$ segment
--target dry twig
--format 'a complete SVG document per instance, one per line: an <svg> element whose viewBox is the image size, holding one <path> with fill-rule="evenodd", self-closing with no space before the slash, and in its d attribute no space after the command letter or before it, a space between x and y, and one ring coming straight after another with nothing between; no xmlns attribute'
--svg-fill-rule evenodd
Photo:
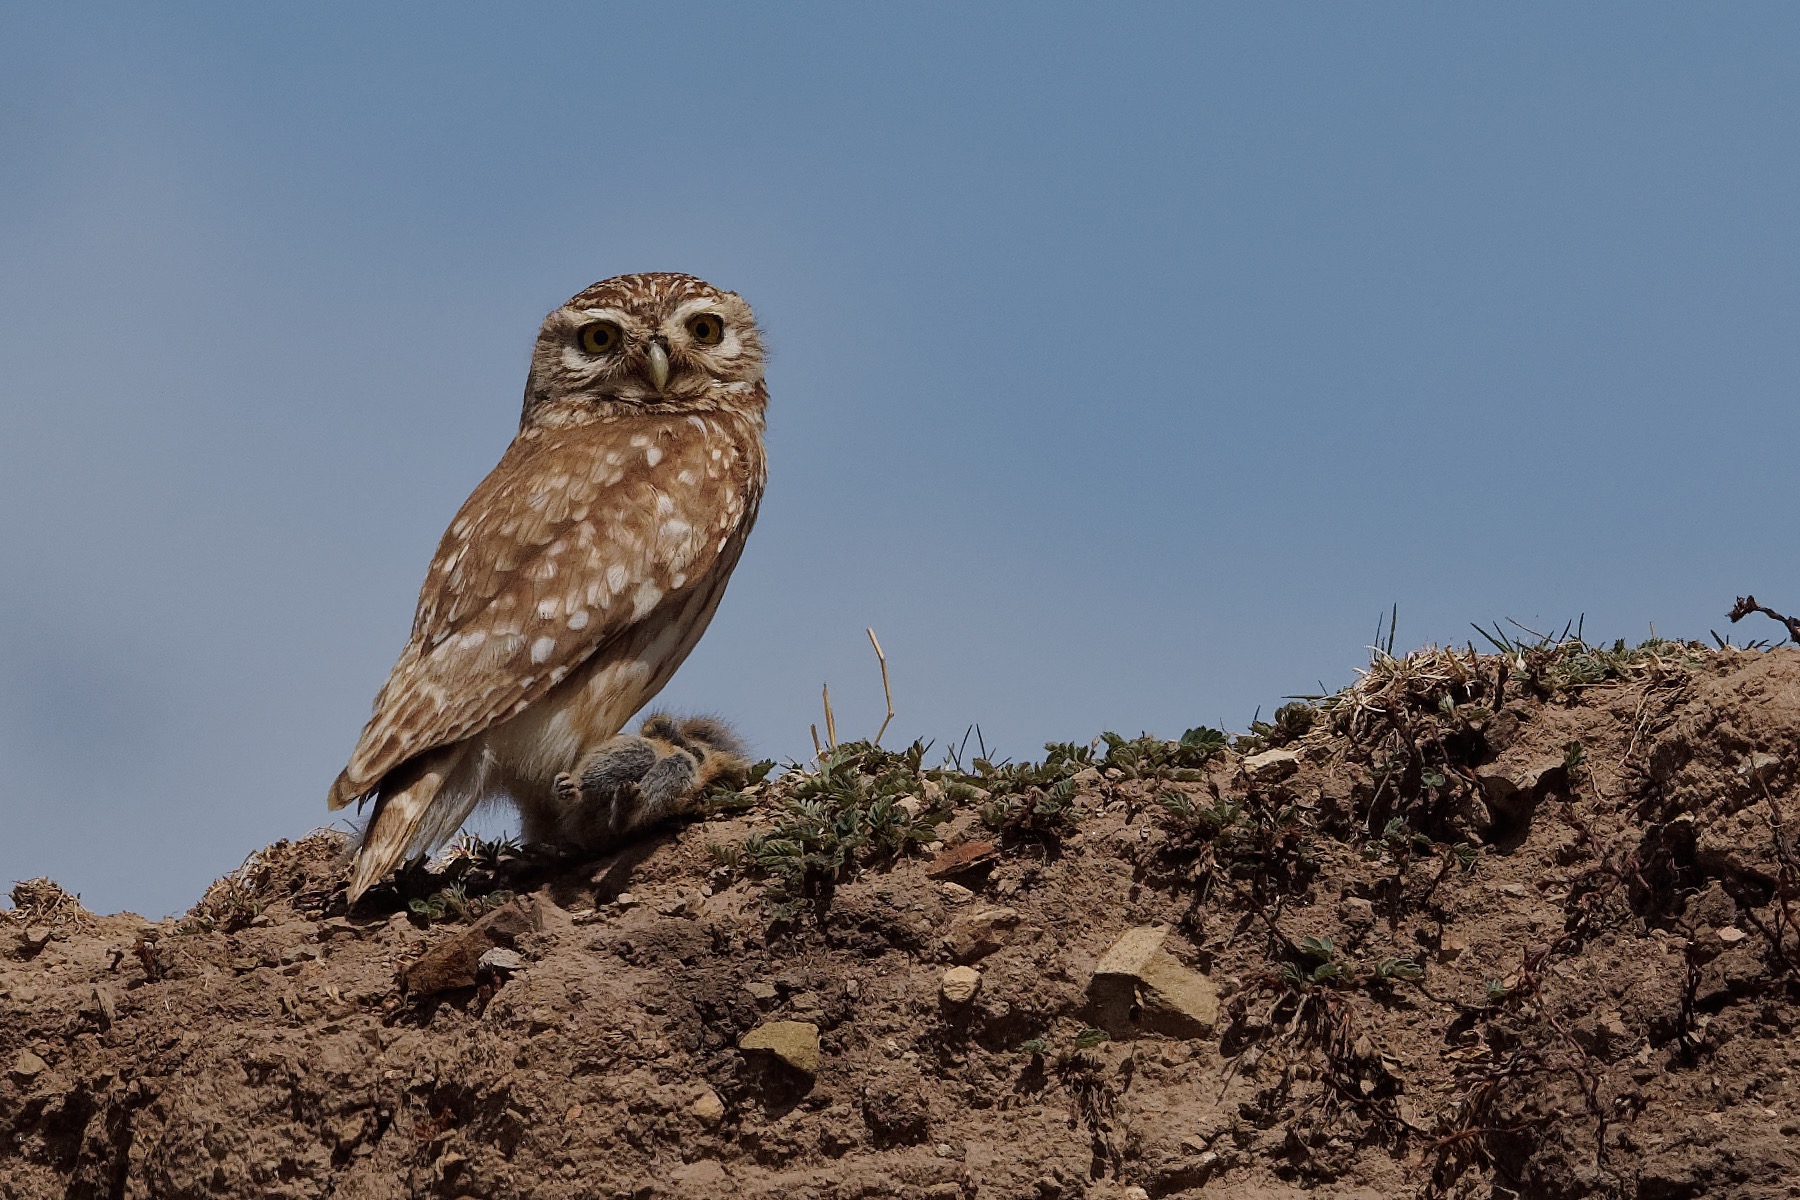
<svg viewBox="0 0 1800 1200"><path fill-rule="evenodd" d="M1790 641L1800 643L1800 618L1789 617L1758 603L1753 595L1746 595L1738 598L1728 615L1731 622L1735 623L1753 613L1761 613L1783 624L1787 630Z"/></svg>

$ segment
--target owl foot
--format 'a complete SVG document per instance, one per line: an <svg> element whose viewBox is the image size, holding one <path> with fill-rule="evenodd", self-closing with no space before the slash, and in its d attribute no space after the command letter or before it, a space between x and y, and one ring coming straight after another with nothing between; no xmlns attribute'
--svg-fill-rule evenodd
<svg viewBox="0 0 1800 1200"><path fill-rule="evenodd" d="M741 743L725 723L705 717L679 720L667 714L654 714L644 722L639 734L616 736L587 757L575 772L560 774L552 787L565 839L592 851L623 841L635 832L692 810L694 801L711 785L744 778L747 768Z"/></svg>

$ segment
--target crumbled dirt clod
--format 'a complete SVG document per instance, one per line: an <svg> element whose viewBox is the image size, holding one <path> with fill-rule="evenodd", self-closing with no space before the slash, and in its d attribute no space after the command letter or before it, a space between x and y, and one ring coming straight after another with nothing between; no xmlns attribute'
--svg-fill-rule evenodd
<svg viewBox="0 0 1800 1200"><path fill-rule="evenodd" d="M342 841L322 835L263 849L176 920L94 915L48 879L20 884L0 916L0 1198L203 1196L826 1200L1384 1197L1563 1200L1789 1196L1800 1162L1800 771L1800 650L1722 651L1663 641L1632 648L1549 643L1376 658L1359 685L1258 729L1239 746L1214 731L1049 746L1043 761L936 766L915 752L842 745L805 774L774 774L718 800L710 816L595 863L482 845L343 907ZM1145 1019L1170 977L1217 988L1217 1013L1173 1037ZM1103 961L1129 992L1121 1021L1102 1016L1089 987ZM795 1069L759 1044L776 1024L801 1027ZM978 964L979 990L946 1004L945 972ZM481 968L495 948L519 955L524 971ZM1274 748L1294 755L1258 772L1242 764ZM1156 945L1108 958L1129 930Z"/></svg>

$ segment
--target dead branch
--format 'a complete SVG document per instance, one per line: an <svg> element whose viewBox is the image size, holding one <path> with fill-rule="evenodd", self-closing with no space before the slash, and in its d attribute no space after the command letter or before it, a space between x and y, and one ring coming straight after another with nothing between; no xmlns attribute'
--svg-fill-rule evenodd
<svg viewBox="0 0 1800 1200"><path fill-rule="evenodd" d="M1789 617L1758 603L1752 595L1739 597L1728 615L1731 622L1735 623L1753 613L1761 613L1783 624L1787 630L1790 640L1800 644L1800 618Z"/></svg>

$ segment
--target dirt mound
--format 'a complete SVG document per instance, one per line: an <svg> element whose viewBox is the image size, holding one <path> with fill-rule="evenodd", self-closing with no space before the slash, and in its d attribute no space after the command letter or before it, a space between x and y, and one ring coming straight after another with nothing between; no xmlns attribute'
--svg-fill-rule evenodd
<svg viewBox="0 0 1800 1200"><path fill-rule="evenodd" d="M477 842L344 910L338 845L326 834L263 851L178 920L92 915L43 879L20 885L0 919L0 1196L942 1197L1325 1196L1768 1197L1800 1194L1795 824L1800 808L1800 652L1714 651L1672 643L1602 650L1571 642L1379 659L1360 684L1231 740L1213 731L1050 747L1041 764L946 763L855 744L711 802L711 816L600 862L576 863Z"/></svg>

